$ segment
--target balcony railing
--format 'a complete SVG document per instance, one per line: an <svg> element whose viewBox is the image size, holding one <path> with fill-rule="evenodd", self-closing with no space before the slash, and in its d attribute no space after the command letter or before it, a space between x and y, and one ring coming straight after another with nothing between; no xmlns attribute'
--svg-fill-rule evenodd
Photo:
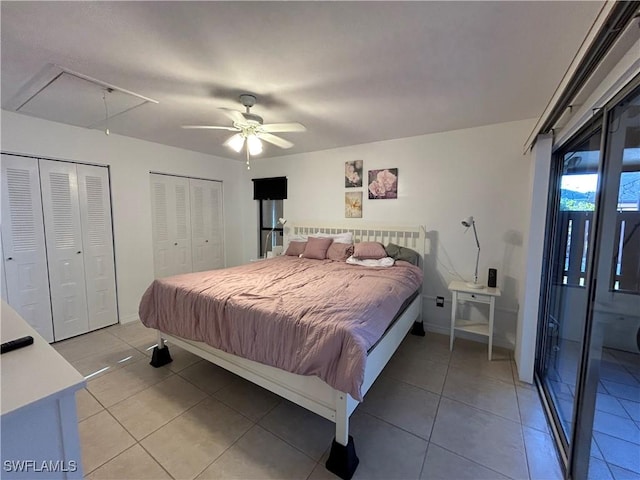
<svg viewBox="0 0 640 480"><path fill-rule="evenodd" d="M564 252L564 262L557 265L554 277L558 283L566 285L584 287L585 283L590 231L593 221L593 212L587 211L561 211L559 217L560 251ZM613 258L609 287L612 290L630 293L640 293L640 211L623 211L617 213L615 233L615 250Z"/></svg>

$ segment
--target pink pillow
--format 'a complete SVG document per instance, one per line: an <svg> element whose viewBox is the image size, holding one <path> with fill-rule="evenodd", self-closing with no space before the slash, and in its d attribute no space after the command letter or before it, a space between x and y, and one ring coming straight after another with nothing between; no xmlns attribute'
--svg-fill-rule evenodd
<svg viewBox="0 0 640 480"><path fill-rule="evenodd" d="M342 243L337 243L334 241L330 246L327 252L327 259L335 261L343 262L353 254L353 244L349 243L348 244Z"/></svg>
<svg viewBox="0 0 640 480"><path fill-rule="evenodd" d="M307 242L295 241L291 241L288 246L287 250L284 255L291 256L299 256L304 252Z"/></svg>
<svg viewBox="0 0 640 480"><path fill-rule="evenodd" d="M322 260L326 258L327 251L334 240L331 238L325 238L309 237L306 246L302 255L303 258L316 259Z"/></svg>
<svg viewBox="0 0 640 480"><path fill-rule="evenodd" d="M358 259L380 259L388 256L382 244L375 242L361 242L355 244L353 256Z"/></svg>

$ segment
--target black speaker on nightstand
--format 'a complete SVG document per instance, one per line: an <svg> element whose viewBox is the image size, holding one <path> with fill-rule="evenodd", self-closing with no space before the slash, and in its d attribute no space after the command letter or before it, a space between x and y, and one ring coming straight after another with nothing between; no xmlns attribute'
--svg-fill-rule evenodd
<svg viewBox="0 0 640 480"><path fill-rule="evenodd" d="M496 288L497 284L497 270L491 267L488 271L488 279L487 284L489 288Z"/></svg>

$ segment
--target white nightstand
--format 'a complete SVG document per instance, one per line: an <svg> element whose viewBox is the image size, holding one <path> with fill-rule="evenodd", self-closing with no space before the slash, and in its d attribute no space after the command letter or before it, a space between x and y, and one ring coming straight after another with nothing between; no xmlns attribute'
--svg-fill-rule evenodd
<svg viewBox="0 0 640 480"><path fill-rule="evenodd" d="M450 350L452 350L455 336L455 330L470 332L488 337L488 359L492 360L492 351L494 320L495 306L495 298L501 295L500 288L490 288L486 287L479 289L469 287L466 282L460 281L454 281L449 284L448 288L452 293L452 305L451 320L450 343ZM473 302L489 305L489 315L488 322L465 320L457 318L457 310L459 302Z"/></svg>

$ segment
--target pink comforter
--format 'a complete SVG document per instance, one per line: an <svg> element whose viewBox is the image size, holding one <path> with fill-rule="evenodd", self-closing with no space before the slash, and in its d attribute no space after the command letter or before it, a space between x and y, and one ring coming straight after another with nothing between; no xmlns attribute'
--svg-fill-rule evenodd
<svg viewBox="0 0 640 480"><path fill-rule="evenodd" d="M356 266L340 262L312 260L284 256L237 267L182 275L155 280L143 295L139 310L140 318L146 326L187 339L202 341L220 350L301 375L316 375L334 388L348 393L360 402L367 352L381 337L405 300L422 285L422 269L401 261L392 267L376 268Z"/></svg>

